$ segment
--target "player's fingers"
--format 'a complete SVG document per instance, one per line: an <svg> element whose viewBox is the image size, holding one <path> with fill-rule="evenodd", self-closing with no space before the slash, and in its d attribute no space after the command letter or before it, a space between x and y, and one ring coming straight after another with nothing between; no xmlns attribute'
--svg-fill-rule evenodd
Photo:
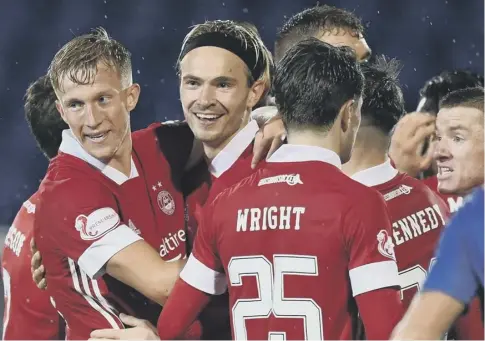
<svg viewBox="0 0 485 341"><path fill-rule="evenodd" d="M270 148L272 140L264 137L264 133L261 129L256 135L255 137L253 151L253 157L251 163L251 167L254 169L259 162L264 159L268 152Z"/></svg>
<svg viewBox="0 0 485 341"><path fill-rule="evenodd" d="M423 158L420 163L420 169L423 170L429 169L434 159L434 154L436 146L436 141L431 141L425 155L424 154Z"/></svg>
<svg viewBox="0 0 485 341"><path fill-rule="evenodd" d="M272 142L271 146L267 154L266 159L267 159L278 149L283 145L284 141L286 138L286 134L282 134L282 135L275 137Z"/></svg>
<svg viewBox="0 0 485 341"><path fill-rule="evenodd" d="M36 246L34 238L32 238L30 242L30 244L31 254L35 254L38 251Z"/></svg>
<svg viewBox="0 0 485 341"><path fill-rule="evenodd" d="M41 279L38 283L36 280L37 286L38 288L42 290L46 290L47 288L47 282L45 278Z"/></svg>
<svg viewBox="0 0 485 341"><path fill-rule="evenodd" d="M90 340L94 339L109 340L120 340L121 338L121 331L123 330L117 329L98 329L100 330L95 330L91 332L90 336Z"/></svg>
<svg viewBox="0 0 485 341"><path fill-rule="evenodd" d="M40 252L36 251L32 256L31 261L31 265L34 270L38 269L42 264L42 258Z"/></svg>
<svg viewBox="0 0 485 341"><path fill-rule="evenodd" d="M124 314L120 314L120 318L122 322L126 325L133 327L143 327L147 326L147 328L150 324L148 321L141 319L128 315Z"/></svg>
<svg viewBox="0 0 485 341"><path fill-rule="evenodd" d="M425 126L435 121L435 116L424 113L413 112L406 115L399 121L396 127L394 134L396 139L404 141L404 142L416 134L416 132L420 127Z"/></svg>
<svg viewBox="0 0 485 341"><path fill-rule="evenodd" d="M416 146L421 144L428 138L434 134L436 128L435 127L434 123L430 123L432 124L423 125L419 127L416 131L414 136L411 139L411 144Z"/></svg>

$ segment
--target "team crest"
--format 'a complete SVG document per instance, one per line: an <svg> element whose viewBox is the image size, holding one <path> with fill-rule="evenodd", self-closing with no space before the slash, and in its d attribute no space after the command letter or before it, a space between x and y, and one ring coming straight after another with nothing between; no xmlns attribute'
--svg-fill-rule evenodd
<svg viewBox="0 0 485 341"><path fill-rule="evenodd" d="M162 211L163 212L168 215L172 215L174 213L175 209L175 202L173 198L169 192L164 190L158 193L157 200L159 207Z"/></svg>
<svg viewBox="0 0 485 341"><path fill-rule="evenodd" d="M378 246L378 250L380 254L386 257L395 261L396 260L394 250L394 245L391 237L386 230L381 230L377 235Z"/></svg>

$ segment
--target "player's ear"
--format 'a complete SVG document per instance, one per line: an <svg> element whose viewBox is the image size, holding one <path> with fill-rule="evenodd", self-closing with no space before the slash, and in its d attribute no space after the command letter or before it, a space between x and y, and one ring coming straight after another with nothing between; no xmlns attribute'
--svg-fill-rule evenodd
<svg viewBox="0 0 485 341"><path fill-rule="evenodd" d="M354 108L354 104L355 100L351 99L344 103L344 104L341 108L339 114L340 118L341 130L346 133L349 128L350 130L351 124L352 116Z"/></svg>
<svg viewBox="0 0 485 341"><path fill-rule="evenodd" d="M66 124L68 124L64 110L60 102L58 101L60 100L56 100L55 105L56 103L56 107L61 116L61 117Z"/></svg>
<svg viewBox="0 0 485 341"><path fill-rule="evenodd" d="M258 80L251 86L250 90L247 103L247 107L251 109L258 103L264 93L266 89L266 82L263 80Z"/></svg>
<svg viewBox="0 0 485 341"><path fill-rule="evenodd" d="M139 85L140 84L135 83L130 86L130 87L126 89L126 103L128 111L133 111L136 106L138 102L141 89Z"/></svg>

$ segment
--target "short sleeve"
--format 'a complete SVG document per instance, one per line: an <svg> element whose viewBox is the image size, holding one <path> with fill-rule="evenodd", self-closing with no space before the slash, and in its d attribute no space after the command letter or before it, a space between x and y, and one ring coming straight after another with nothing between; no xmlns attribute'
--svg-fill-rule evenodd
<svg viewBox="0 0 485 341"><path fill-rule="evenodd" d="M212 217L215 207L207 203L201 211L196 213L198 220L198 228L192 252L185 267L182 271L180 276L185 282L199 290L214 295L218 295L224 293L227 288L227 284L220 259L217 252L214 223Z"/></svg>
<svg viewBox="0 0 485 341"><path fill-rule="evenodd" d="M478 288L477 280L473 272L465 238L468 227L462 219L465 212L461 210L444 230L436 255L437 260L433 266L424 285L423 291L438 291L446 294L467 305L475 295Z"/></svg>
<svg viewBox="0 0 485 341"><path fill-rule="evenodd" d="M394 252L394 247L391 235L391 226L386 205L382 197L379 193L369 189L369 193L366 193L365 197L355 201L354 207L351 207L345 217L344 238L346 244L349 260L349 275L354 296L367 292L386 287L399 286L398 272Z"/></svg>
<svg viewBox="0 0 485 341"><path fill-rule="evenodd" d="M41 253L47 252L54 247L60 254L75 261L86 274L92 278L96 278L104 274L104 267L111 257L129 245L141 239L140 237L121 221L116 202L111 192L105 187L93 181L80 181L76 179L67 181L53 188L49 193L45 193L41 197L34 225L34 234L36 243Z"/></svg>

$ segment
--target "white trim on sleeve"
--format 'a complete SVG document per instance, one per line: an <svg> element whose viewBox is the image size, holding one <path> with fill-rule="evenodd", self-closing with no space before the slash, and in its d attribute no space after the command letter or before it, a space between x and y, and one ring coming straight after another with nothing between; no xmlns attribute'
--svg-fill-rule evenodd
<svg viewBox="0 0 485 341"><path fill-rule="evenodd" d="M386 287L398 286L400 285L397 265L394 261L391 260L385 261L366 264L350 270L349 275L352 287L352 291L354 297L363 293Z"/></svg>
<svg viewBox="0 0 485 341"><path fill-rule="evenodd" d="M225 293L227 289L227 283L225 274L221 273L209 268L192 255L190 255L189 259L180 274L180 278L193 287L208 294L217 295Z"/></svg>
<svg viewBox="0 0 485 341"><path fill-rule="evenodd" d="M126 225L122 224L89 246L78 259L78 263L81 269L92 279L96 279L103 275L105 271L104 267L111 257L128 246L137 241L143 239L136 234L133 230Z"/></svg>

